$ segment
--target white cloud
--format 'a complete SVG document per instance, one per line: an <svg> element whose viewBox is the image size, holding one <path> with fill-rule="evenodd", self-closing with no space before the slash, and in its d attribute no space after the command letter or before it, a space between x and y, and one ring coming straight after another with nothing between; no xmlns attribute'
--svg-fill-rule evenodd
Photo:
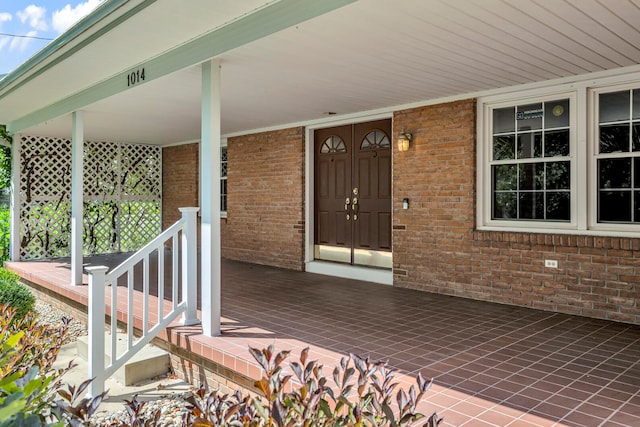
<svg viewBox="0 0 640 427"><path fill-rule="evenodd" d="M7 22L12 20L12 15L9 13L3 12L1 13L0 14L0 27L1 29L2 25L3 22ZM9 43L10 39L9 37L4 37L0 36L0 51Z"/></svg>
<svg viewBox="0 0 640 427"><path fill-rule="evenodd" d="M61 9L54 11L52 17L52 25L55 30L61 33L69 28L78 21L87 15L97 7L103 0L87 0L87 1L77 4L73 9L69 3Z"/></svg>
<svg viewBox="0 0 640 427"><path fill-rule="evenodd" d="M32 29L45 31L49 28L45 19L46 10L44 7L40 7L33 4L31 4L23 10L16 13L22 23L28 23Z"/></svg>
<svg viewBox="0 0 640 427"><path fill-rule="evenodd" d="M16 37L11 40L9 47L9 51L16 51L21 52L25 51L28 46L33 39L27 38L22 38ZM33 30L25 34L32 37L38 35L37 31Z"/></svg>

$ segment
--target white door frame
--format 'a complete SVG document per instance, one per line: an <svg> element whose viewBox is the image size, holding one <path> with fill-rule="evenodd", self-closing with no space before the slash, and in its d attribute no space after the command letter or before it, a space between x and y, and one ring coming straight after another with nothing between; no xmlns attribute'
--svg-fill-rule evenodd
<svg viewBox="0 0 640 427"><path fill-rule="evenodd" d="M314 130L342 125L359 123L383 119L393 119L393 112L378 113L380 114L344 118L337 120L330 120L305 127L305 244L305 268L307 272L360 280L389 285L393 285L393 271L389 270L356 266L317 260L314 259L314 193L315 189L314 174ZM393 151L394 144L390 147Z"/></svg>

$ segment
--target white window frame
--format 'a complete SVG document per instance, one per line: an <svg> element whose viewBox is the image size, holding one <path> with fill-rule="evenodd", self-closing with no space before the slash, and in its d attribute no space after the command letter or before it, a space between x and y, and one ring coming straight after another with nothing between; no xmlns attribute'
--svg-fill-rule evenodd
<svg viewBox="0 0 640 427"><path fill-rule="evenodd" d="M589 170L594 171L594 173L589 174L589 185L591 196L589 203L589 228L594 231L611 232L615 233L626 232L633 232L640 233L640 223L598 223L598 181L597 177L598 169L597 164L599 149L599 95L607 93L640 89L640 81L635 81L637 82L612 85L604 85L589 89L589 116L590 120L589 127L589 152Z"/></svg>
<svg viewBox="0 0 640 427"><path fill-rule="evenodd" d="M579 167L577 159L578 122L577 91L564 89L547 93L533 92L524 93L519 96L508 95L494 96L479 99L477 109L478 117L477 124L478 128L477 161L477 228L483 230L524 231L549 232L568 231L575 232L578 228L578 222ZM570 119L570 152L567 158L570 162L570 220L566 222L525 220L506 220L492 219L492 181L491 176L492 148L493 110L512 106L554 101L560 99L569 99Z"/></svg>
<svg viewBox="0 0 640 427"><path fill-rule="evenodd" d="M626 223L614 224L597 222L598 185L597 172L597 158L599 139L598 96L603 93L625 90L640 89L640 67L630 67L626 69L615 70L567 79L563 82L542 84L524 85L522 90L511 88L493 91L490 95L477 98L476 193L476 229L485 231L507 231L533 233L568 234L615 237L640 238L640 224ZM570 98L571 112L571 158L575 159L572 165L571 201L572 217L569 223L550 224L543 222L521 221L503 221L491 220L491 171L489 162L492 157L491 148L491 109L540 101L558 99L563 96Z"/></svg>
<svg viewBox="0 0 640 427"><path fill-rule="evenodd" d="M227 181L226 194L225 192L226 204L228 208L228 180L227 182L228 175L228 155L227 140L223 139L220 149L221 149L221 165L220 172L221 170L220 182L220 186L223 180ZM227 173L222 176L222 163L226 163L227 169ZM227 210L221 210L221 218L227 218ZM227 150L226 160L223 160L222 155L222 149ZM221 195L222 197L222 190ZM221 202L222 205L222 199Z"/></svg>

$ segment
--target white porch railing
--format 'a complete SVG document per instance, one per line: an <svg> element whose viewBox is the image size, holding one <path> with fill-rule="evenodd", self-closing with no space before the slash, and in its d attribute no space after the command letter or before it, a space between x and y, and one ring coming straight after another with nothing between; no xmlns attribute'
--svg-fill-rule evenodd
<svg viewBox="0 0 640 427"><path fill-rule="evenodd" d="M198 207L180 208L182 218L149 243L107 274L108 266L95 266L86 268L89 275L88 316L88 325L89 335L88 348L89 378L94 378L89 387L88 394L93 397L103 392L106 378L112 375L181 314L183 315L181 323L185 325L192 325L200 322L197 316L197 217ZM133 334L134 312L134 267L141 262L143 271L143 286L142 337L136 339ZM157 253L157 287L158 291L157 322L149 329L150 304L149 299L149 285L151 254ZM164 254L165 246L171 241L172 247L172 283L171 310L164 315L164 285L165 271ZM125 353L117 355L117 317L118 309L127 313L127 344ZM111 285L111 298L110 323L111 345L110 364L106 367L105 358L105 333L107 329L105 318L106 287ZM127 307L118 307L118 279L125 274L127 275ZM178 288L179 280L178 273L180 269L182 274L182 297L179 298ZM181 251L182 257L180 266L179 255ZM182 243L179 248L179 236Z"/></svg>

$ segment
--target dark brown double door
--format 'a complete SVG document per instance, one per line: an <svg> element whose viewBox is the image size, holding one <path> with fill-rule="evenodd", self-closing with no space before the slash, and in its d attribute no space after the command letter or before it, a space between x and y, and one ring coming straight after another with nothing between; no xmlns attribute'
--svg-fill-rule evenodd
<svg viewBox="0 0 640 427"><path fill-rule="evenodd" d="M387 268L392 268L391 213L391 120L369 122L316 130L314 135L315 149L315 254L316 259Z"/></svg>

